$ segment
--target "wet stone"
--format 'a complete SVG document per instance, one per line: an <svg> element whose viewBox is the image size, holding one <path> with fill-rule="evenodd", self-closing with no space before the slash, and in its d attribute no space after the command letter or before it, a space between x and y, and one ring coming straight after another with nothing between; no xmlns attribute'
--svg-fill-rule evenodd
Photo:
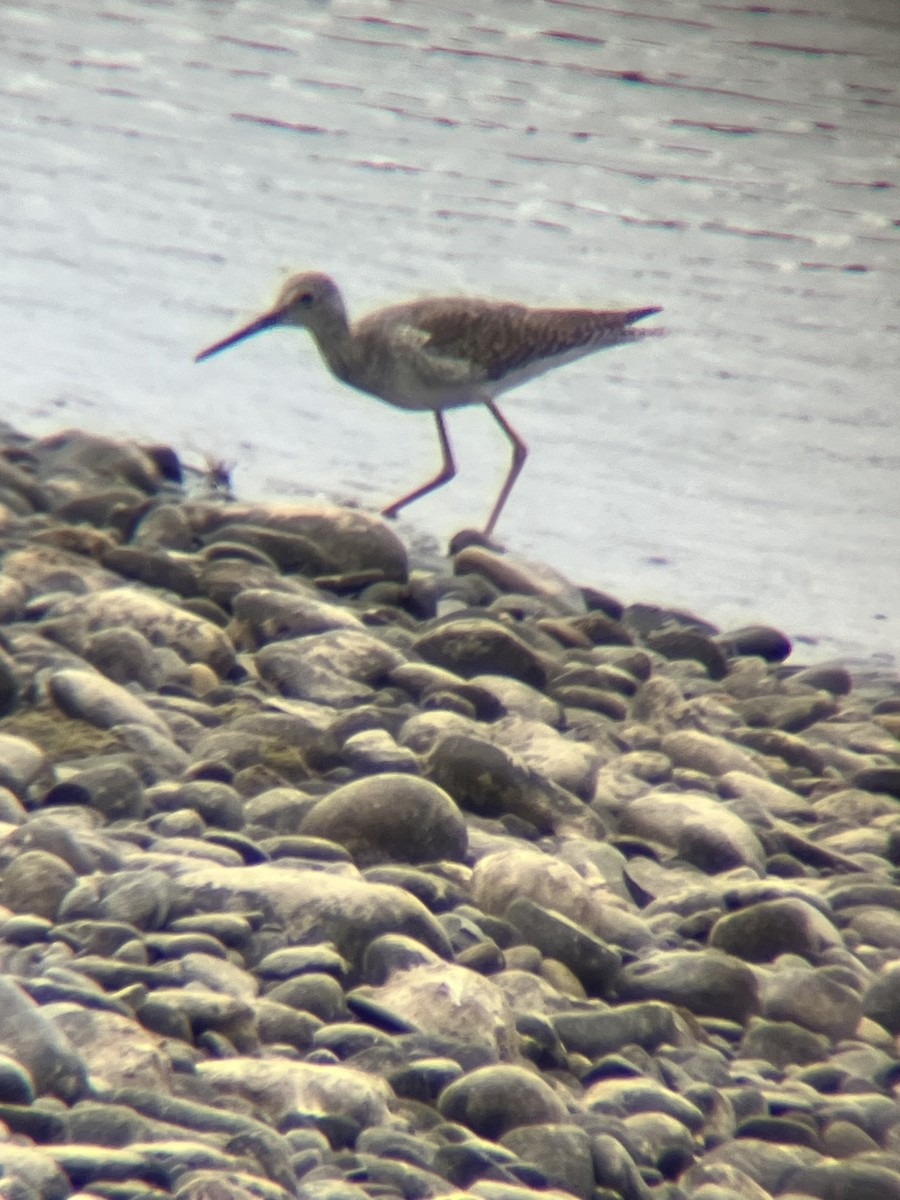
<svg viewBox="0 0 900 1200"><path fill-rule="evenodd" d="M670 1005L650 1001L620 1005L606 1010L578 1011L557 1014L551 1018L553 1026L565 1046L570 1050L595 1058L607 1054L623 1045L633 1043L653 1052L662 1042L682 1042L687 1035L686 1025Z"/></svg>
<svg viewBox="0 0 900 1200"><path fill-rule="evenodd" d="M836 929L816 908L800 899L786 898L752 904L719 918L710 934L710 945L751 962L768 962L783 953L795 953L813 960L830 946L839 944L840 937Z"/></svg>
<svg viewBox="0 0 900 1200"><path fill-rule="evenodd" d="M185 597L195 595L198 590L198 570L192 563L174 556L168 552L129 546L117 546L109 549L101 557L102 564L126 578L156 586Z"/></svg>
<svg viewBox="0 0 900 1200"><path fill-rule="evenodd" d="M483 674L508 675L525 683L540 687L546 682L546 670L540 656L520 638L497 623L479 618L466 617L447 621L421 636L415 643L415 649L426 661L467 678Z"/></svg>
<svg viewBox="0 0 900 1200"><path fill-rule="evenodd" d="M55 702L66 715L82 719L102 729L108 729L116 725L135 722L167 737L169 729L159 716L142 700L114 682L97 673L75 669L65 669L55 673L50 680L50 691Z"/></svg>
<svg viewBox="0 0 900 1200"><path fill-rule="evenodd" d="M436 741L425 763L425 772L430 779L448 792L462 808L479 816L498 817L507 814L523 819L543 832L551 830L559 818L578 807L573 797L519 762L503 749L473 737L450 734Z"/></svg>
<svg viewBox="0 0 900 1200"><path fill-rule="evenodd" d="M332 1022L342 1018L346 1012L343 992L339 982L332 975L313 972L305 972L269 988L266 993L267 998L294 1009L310 1013L323 1021Z"/></svg>
<svg viewBox="0 0 900 1200"><path fill-rule="evenodd" d="M783 1068L792 1063L805 1065L810 1063L824 1060L827 1056L829 1045L828 1039L820 1034L816 1034L790 1021L772 1021L756 1018L751 1023L741 1045L741 1055L747 1058L761 1058L779 1068Z"/></svg>
<svg viewBox="0 0 900 1200"><path fill-rule="evenodd" d="M94 808L109 820L143 816L144 810L143 786L136 772L124 763L111 762L107 764L100 763L88 769L69 776L64 783L57 784L45 797L45 804L81 804Z"/></svg>
<svg viewBox="0 0 900 1200"><path fill-rule="evenodd" d="M726 655L722 648L711 638L693 630L662 629L650 633L647 638L647 645L652 649L670 659L694 659L703 665L711 679L723 679L727 673L728 663Z"/></svg>
<svg viewBox="0 0 900 1200"><path fill-rule="evenodd" d="M692 730L672 732L663 738L661 748L672 760L676 766L690 768L709 775L718 776L737 770L753 775L763 775L762 769L752 756L731 742Z"/></svg>
<svg viewBox="0 0 900 1200"><path fill-rule="evenodd" d="M438 1108L445 1118L467 1126L478 1135L496 1140L511 1129L548 1122L559 1123L565 1120L565 1109L551 1088L536 1076L520 1067L498 1064L471 1072L449 1085L439 1096Z"/></svg>
<svg viewBox="0 0 900 1200"><path fill-rule="evenodd" d="M831 694L822 692L804 695L758 697L739 702L737 708L748 725L758 727L772 727L791 733L796 733L836 714L837 706Z"/></svg>
<svg viewBox="0 0 900 1200"><path fill-rule="evenodd" d="M653 999L665 1001L689 1010L698 1016L722 1017L742 1024L760 1008L759 988L754 973L737 958L711 950L659 952L625 966L616 978L616 993L624 1000L632 1001Z"/></svg>
<svg viewBox="0 0 900 1200"><path fill-rule="evenodd" d="M349 767L361 773L398 772L418 774L421 769L418 757L408 749L397 744L386 730L366 730L353 735L346 740L343 747L343 757Z"/></svg>
<svg viewBox="0 0 900 1200"><path fill-rule="evenodd" d="M70 865L55 855L41 850L24 851L4 870L0 888L0 901L16 912L30 913L50 919L55 918L64 897L74 884L76 876Z"/></svg>
<svg viewBox="0 0 900 1200"><path fill-rule="evenodd" d="M741 628L718 635L717 639L727 654L734 656L757 656L769 662L776 663L783 661L790 653L792 648L790 640L780 631L771 627L756 625Z"/></svg>
<svg viewBox="0 0 900 1200"><path fill-rule="evenodd" d="M863 1162L857 1163L851 1160L843 1163L827 1163L809 1166L796 1172L790 1179L791 1187L799 1190L799 1194L808 1195L826 1200L861 1200L865 1197L875 1197L879 1200L900 1200L900 1176L895 1167Z"/></svg>
<svg viewBox="0 0 900 1200"><path fill-rule="evenodd" d="M607 994L617 974L621 961L619 954L599 938L566 917L541 906L522 896L510 904L506 910L506 918L546 956L560 961L570 968L591 995L603 995Z"/></svg>
<svg viewBox="0 0 900 1200"><path fill-rule="evenodd" d="M892 1034L900 1034L900 964L889 962L866 989L863 998L863 1011L866 1016L876 1021Z"/></svg>
<svg viewBox="0 0 900 1200"><path fill-rule="evenodd" d="M20 683L13 658L0 651L0 719L16 709L20 696Z"/></svg>
<svg viewBox="0 0 900 1200"><path fill-rule="evenodd" d="M26 794L30 786L46 771L47 759L41 748L25 738L6 733L0 733L0 784L20 798Z"/></svg>
<svg viewBox="0 0 900 1200"><path fill-rule="evenodd" d="M460 812L449 795L433 783L403 774L386 773L348 784L321 800L304 818L300 830L303 835L327 838L346 846L360 866L389 860L393 855L410 862L418 862L462 858L466 844L465 826Z"/></svg>
<svg viewBox="0 0 900 1200"><path fill-rule="evenodd" d="M87 1072L81 1057L75 1052L67 1040L34 1002L13 981L0 976L0 1049L26 1072L38 1094L50 1093L71 1101L81 1094L86 1086Z"/></svg>
<svg viewBox="0 0 900 1200"><path fill-rule="evenodd" d="M863 1014L862 1000L857 991L831 978L824 969L810 970L786 968L778 971L764 986L762 1014L771 1020L790 1021L835 1040L852 1037Z"/></svg>
<svg viewBox="0 0 900 1200"><path fill-rule="evenodd" d="M593 1160L589 1135L576 1125L558 1124L531 1124L510 1130L500 1140L500 1144L513 1151L522 1159L538 1164L549 1183L585 1200L591 1196L594 1186Z"/></svg>
<svg viewBox="0 0 900 1200"><path fill-rule="evenodd" d="M284 572L301 574L310 577L322 575L334 569L334 564L311 539L299 533L294 533L247 523L222 524L205 538L206 545L215 545L223 542L240 544L259 549Z"/></svg>
<svg viewBox="0 0 900 1200"><path fill-rule="evenodd" d="M161 785L149 791L146 798L159 810L176 811L183 808L196 811L205 824L229 830L239 830L244 824L243 803L240 796L234 788L225 783L203 780L195 780L176 785Z"/></svg>
<svg viewBox="0 0 900 1200"><path fill-rule="evenodd" d="M35 1097L33 1081L29 1073L20 1062L13 1058L4 1054L0 1054L0 1102L5 1105L13 1104L20 1105L27 1105L32 1103Z"/></svg>

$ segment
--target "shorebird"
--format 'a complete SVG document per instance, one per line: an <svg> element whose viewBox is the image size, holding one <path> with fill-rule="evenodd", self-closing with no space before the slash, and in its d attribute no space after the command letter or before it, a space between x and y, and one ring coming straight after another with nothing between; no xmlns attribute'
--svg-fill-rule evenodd
<svg viewBox="0 0 900 1200"><path fill-rule="evenodd" d="M446 409L483 403L512 444L512 462L483 532L490 536L527 457L528 447L497 408L494 397L554 368L602 349L664 332L657 328L633 330L633 323L661 311L660 307L608 310L576 308L540 308L463 296L415 300L375 310L351 325L340 290L331 277L320 272L304 272L287 279L271 309L196 355L197 363L263 330L284 325L308 329L330 371L345 383L401 409L434 413L443 461L437 475L382 509L382 515L394 518L401 509L452 480L457 470L444 418Z"/></svg>

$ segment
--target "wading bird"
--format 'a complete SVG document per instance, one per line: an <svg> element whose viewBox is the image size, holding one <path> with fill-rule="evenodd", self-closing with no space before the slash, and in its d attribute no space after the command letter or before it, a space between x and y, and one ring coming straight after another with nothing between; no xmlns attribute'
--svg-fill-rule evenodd
<svg viewBox="0 0 900 1200"><path fill-rule="evenodd" d="M494 397L548 371L599 350L664 332L657 328L634 330L633 323L661 311L658 307L615 310L534 307L463 296L415 300L376 310L351 324L338 286L326 273L306 272L287 279L271 309L195 356L198 362L265 329L284 325L308 329L331 372L346 384L402 409L434 413L442 454L442 466L435 476L385 507L381 515L394 518L402 508L451 480L457 471L444 417L445 409L482 403L513 445L512 462L483 532L490 536L527 456L528 448L496 406Z"/></svg>

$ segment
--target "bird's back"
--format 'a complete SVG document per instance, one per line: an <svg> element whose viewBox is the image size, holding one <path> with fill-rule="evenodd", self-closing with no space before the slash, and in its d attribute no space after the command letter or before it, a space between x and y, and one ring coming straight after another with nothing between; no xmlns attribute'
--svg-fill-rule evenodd
<svg viewBox="0 0 900 1200"><path fill-rule="evenodd" d="M632 330L632 323L661 309L606 310L539 308L467 297L429 298L388 307L363 317L352 329L366 378L356 384L401 407L422 408L450 407L479 401L516 386L555 367L606 347L637 339L660 330Z"/></svg>

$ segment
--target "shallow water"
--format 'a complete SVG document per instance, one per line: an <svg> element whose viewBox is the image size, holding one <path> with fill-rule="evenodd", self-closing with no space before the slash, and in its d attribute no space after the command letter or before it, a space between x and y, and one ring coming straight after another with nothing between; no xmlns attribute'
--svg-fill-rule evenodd
<svg viewBox="0 0 900 1200"><path fill-rule="evenodd" d="M352 312L417 294L467 292L558 304L662 304L670 336L588 358L504 398L501 406L533 450L497 531L508 546L625 598L682 604L725 626L763 619L802 639L800 657L893 658L900 643L897 393L900 319L900 10L894 0L784 0L768 5L637 0L626 6L564 0L500 0L469 7L399 0L279 5L276 0L4 1L0 13L0 237L3 247L0 355L8 420L34 433L70 425L171 442L184 451L231 460L241 495L332 496L378 507L431 474L439 457L431 418L395 412L332 381L303 334L272 332L197 367L191 355L267 303L287 269L325 268L343 283ZM404 531L443 542L454 529L483 522L507 465L508 444L483 410L450 414L460 477L404 514Z"/></svg>

